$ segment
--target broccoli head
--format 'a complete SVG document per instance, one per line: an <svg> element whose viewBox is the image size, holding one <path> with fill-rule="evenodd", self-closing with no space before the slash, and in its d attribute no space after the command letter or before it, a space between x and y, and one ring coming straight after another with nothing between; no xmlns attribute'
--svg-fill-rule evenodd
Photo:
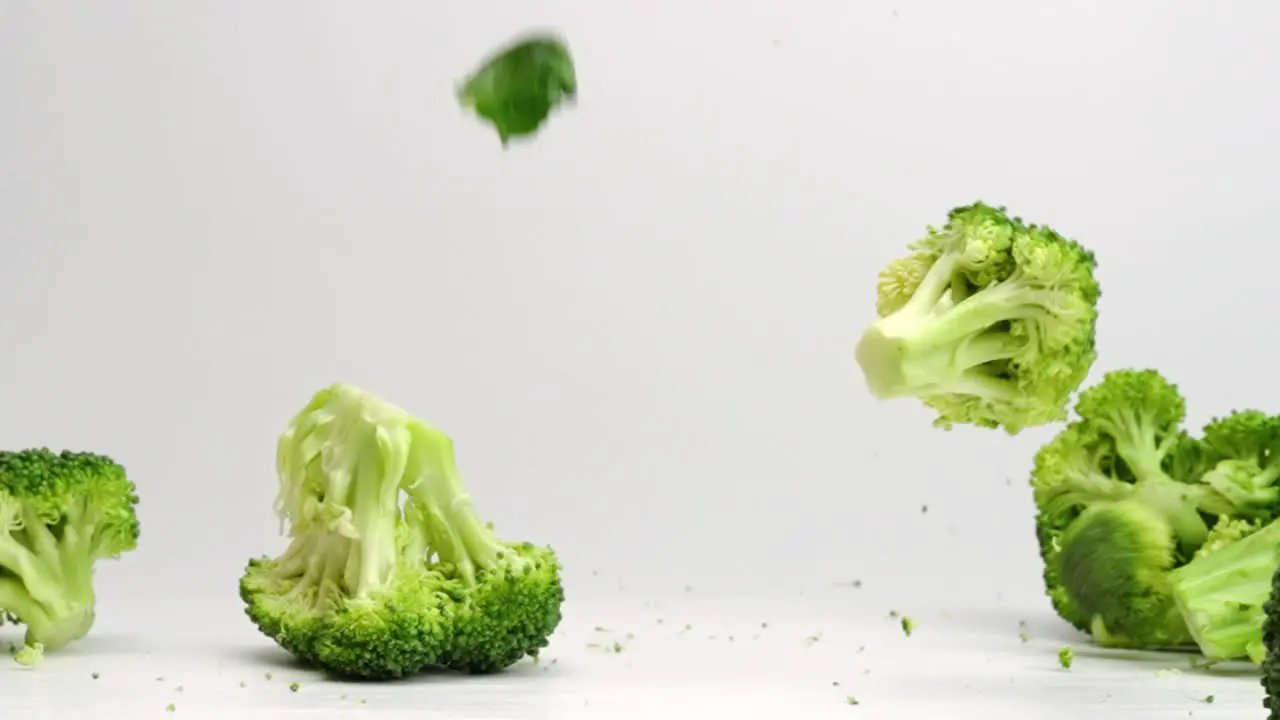
<svg viewBox="0 0 1280 720"><path fill-rule="evenodd" d="M512 138L534 136L559 106L576 98L577 90L576 72L571 54L564 42L556 36L538 34L519 39L486 58L475 72L458 85L457 95L459 102L495 128L504 147Z"/></svg>
<svg viewBox="0 0 1280 720"><path fill-rule="evenodd" d="M1026 224L997 207L979 203L951 210L948 222L910 245L911 254L888 265L879 275L877 320L864 331L854 353L870 392L879 399L914 397L938 413L934 425L947 429L958 423L1004 430L1010 434L1066 418L1068 400L1088 374L1096 358L1095 329L1100 288L1094 277L1095 259L1091 252L1047 227Z"/></svg>
<svg viewBox="0 0 1280 720"><path fill-rule="evenodd" d="M1280 425L1258 410L1241 410L1207 423L1198 439L1182 429L1186 405L1177 387L1153 370L1118 370L1081 393L1075 409L1079 418L1038 451L1032 478L1046 591L1058 613L1076 627L1091 633L1101 644L1136 647L1198 646L1210 658L1248 654L1243 641L1232 646L1226 637L1251 621L1224 602L1226 587L1241 597L1252 597L1252 617L1258 617L1257 580L1239 579L1267 566L1264 526L1280 511L1275 494L1272 449L1280 436Z"/></svg>
<svg viewBox="0 0 1280 720"><path fill-rule="evenodd" d="M81 452L53 452L45 448L0 452L0 612L26 625L25 645L55 651L87 634L95 621L94 563L136 549L140 527L134 511L139 498L123 467L105 456Z"/></svg>
<svg viewBox="0 0 1280 720"><path fill-rule="evenodd" d="M450 437L396 407L351 385L334 385L318 393L282 434L277 447L279 490L276 508L292 539L282 556L251 560L239 585L248 616L262 632L303 661L342 676L376 679L400 678L437 665L474 673L499 671L546 646L560 620L563 597L558 560L551 549L503 541L476 514L461 482Z"/></svg>

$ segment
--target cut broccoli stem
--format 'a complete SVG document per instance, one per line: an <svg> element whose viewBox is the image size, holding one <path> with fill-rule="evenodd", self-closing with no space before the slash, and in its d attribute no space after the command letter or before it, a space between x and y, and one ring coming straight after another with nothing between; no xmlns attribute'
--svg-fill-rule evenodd
<svg viewBox="0 0 1280 720"><path fill-rule="evenodd" d="M49 650L57 650L87 634L95 620L95 593L92 581L92 536L93 524L73 513L62 526L62 541L58 540L34 512L29 512L19 533L26 545L12 534L0 534L0 564L12 574L0 578L0 607L16 615L27 628L26 644L39 643Z"/></svg>
<svg viewBox="0 0 1280 720"><path fill-rule="evenodd" d="M949 290L957 258L947 255L935 262L907 304L868 327L855 349L855 359L863 370L867 385L874 395L883 399L912 395L928 390L939 392L957 392L995 399L1007 399L1017 393L1014 385L985 371L982 367L991 362L1014 357L1024 344L999 327L1002 323L1046 315L1056 293L1028 287L1015 277L982 289L941 309L943 294Z"/></svg>
<svg viewBox="0 0 1280 720"><path fill-rule="evenodd" d="M445 434L418 423L409 430L414 436L413 449L407 472L405 490L415 508L413 512L426 519L425 528L430 546L442 561L454 565L467 585L476 585L478 571L494 568L502 561L510 568L517 568L522 562L476 514L469 495L463 486L457 469L452 442Z"/></svg>
<svg viewBox="0 0 1280 720"><path fill-rule="evenodd" d="M1170 573L1170 586L1177 605L1203 654L1213 660L1248 658L1261 663L1264 606L1270 595L1274 576L1280 564L1280 521L1276 521L1241 539L1195 557L1192 561Z"/></svg>

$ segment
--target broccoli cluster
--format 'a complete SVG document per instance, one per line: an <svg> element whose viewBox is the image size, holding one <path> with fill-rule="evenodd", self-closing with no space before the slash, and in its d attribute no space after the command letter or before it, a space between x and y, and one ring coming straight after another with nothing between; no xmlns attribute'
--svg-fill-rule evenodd
<svg viewBox="0 0 1280 720"><path fill-rule="evenodd" d="M945 429L957 424L1003 429L1009 434L1064 419L1069 399L1087 376L1096 358L1094 339L1100 288L1094 277L1094 253L1047 227L1027 224L998 207L978 203L953 209L946 224L909 245L910 254L893 262L879 273L877 308L878 319L863 332L854 354L870 392L879 399L914 397L938 413L934 424Z"/></svg>
<svg viewBox="0 0 1280 720"><path fill-rule="evenodd" d="M1047 593L1059 615L1107 646L1151 648L1198 648L1208 659L1263 659L1262 623L1273 574L1280 562L1280 447L1280 419L1255 409L1238 410L1208 422L1197 436L1183 428L1187 408L1179 389L1156 370L1115 370L1081 393L1075 407L1077 418L1037 452L1031 479L1037 511L1036 523Z"/></svg>
<svg viewBox="0 0 1280 720"><path fill-rule="evenodd" d="M94 624L96 599L93 581L94 564L99 560L113 558L136 548L140 527L134 511L139 498L123 467L108 457L91 453L29 449L17 451L0 451L0 615L26 626L25 642L28 647L54 651L85 636Z"/></svg>
<svg viewBox="0 0 1280 720"><path fill-rule="evenodd" d="M549 548L504 541L478 517L461 482L451 439L446 434L372 394L348 385L334 385L317 393L279 438L277 453L279 491L276 509L291 539L282 555L250 560L239 587L249 617L263 633L306 663L342 677L393 680L437 666L472 673L496 672L545 647L561 619L562 590L557 557Z"/></svg>
<svg viewBox="0 0 1280 720"><path fill-rule="evenodd" d="M522 37L501 48L483 60L477 69L459 84L456 92L459 103L493 126L505 148L512 139L532 137L538 133L555 110L577 96L576 73L571 53L563 40L554 34L538 33Z"/></svg>

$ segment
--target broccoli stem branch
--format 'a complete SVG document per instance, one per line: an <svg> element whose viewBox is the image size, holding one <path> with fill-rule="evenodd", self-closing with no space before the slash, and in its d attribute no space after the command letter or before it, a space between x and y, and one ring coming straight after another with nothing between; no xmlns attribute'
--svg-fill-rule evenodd
<svg viewBox="0 0 1280 720"><path fill-rule="evenodd" d="M1211 659L1236 659L1249 657L1255 660L1261 642L1264 612L1263 605L1270 596L1274 574L1280 563L1280 521L1276 521L1230 544L1198 556L1185 565L1172 571L1169 576L1172 593L1188 627L1204 655Z"/></svg>
<svg viewBox="0 0 1280 720"><path fill-rule="evenodd" d="M470 496L463 487L457 467L451 440L442 434L425 427L414 428L414 457L407 472L405 490L415 507L414 512L423 517L431 548L438 554L440 560L454 565L465 582L473 586L477 583L477 571L494 569L505 559L509 567L519 563L518 556L507 548L475 512Z"/></svg>

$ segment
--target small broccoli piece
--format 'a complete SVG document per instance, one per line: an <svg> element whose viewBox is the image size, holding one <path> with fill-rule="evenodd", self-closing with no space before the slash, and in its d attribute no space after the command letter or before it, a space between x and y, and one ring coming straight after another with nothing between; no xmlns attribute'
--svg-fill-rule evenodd
<svg viewBox="0 0 1280 720"><path fill-rule="evenodd" d="M854 696L851 695L846 697L846 703L850 705L859 705L860 701Z"/></svg>
<svg viewBox="0 0 1280 720"><path fill-rule="evenodd" d="M0 452L0 606L7 617L15 618L27 627L25 644L55 651L84 636L94 624L96 598L93 583L94 563L100 560L114 558L135 548L140 531L134 508L139 499L122 466L102 455L65 451L57 454L45 448Z"/></svg>
<svg viewBox="0 0 1280 720"><path fill-rule="evenodd" d="M261 631L303 661L342 676L377 679L401 678L435 664L472 672L496 672L545 647L559 621L563 597L557 560L551 549L503 542L477 517L459 479L450 438L385 401L348 385L335 385L320 392L292 421L278 442L279 495L276 507L293 540L282 556L251 560L239 585L248 615Z"/></svg>
<svg viewBox="0 0 1280 720"><path fill-rule="evenodd" d="M300 683L296 682L292 682L289 686L290 691L295 693L300 690Z"/></svg>
<svg viewBox="0 0 1280 720"><path fill-rule="evenodd" d="M44 660L44 646L39 642L27 645L18 650L14 655L15 661L19 664L28 667L38 667L42 665Z"/></svg>
<svg viewBox="0 0 1280 720"><path fill-rule="evenodd" d="M1026 224L997 207L979 203L951 210L945 227L929 228L927 236L909 245L911 254L888 265L879 275L877 311L879 318L864 331L854 354L871 394L880 399L915 397L937 412L935 426L946 428L959 424L1002 429L1011 434L1066 418L1069 397L1084 381L1096 358L1094 343L1099 287L1094 277L1095 258L1091 252L1046 227Z"/></svg>
<svg viewBox="0 0 1280 720"><path fill-rule="evenodd" d="M1072 667L1074 660L1074 652L1072 648L1068 646L1063 646L1058 653L1058 662L1063 669L1069 669Z"/></svg>
<svg viewBox="0 0 1280 720"><path fill-rule="evenodd" d="M476 71L459 84L457 92L458 101L494 126L504 147L514 138L534 136L559 106L576 99L577 91L576 72L571 54L563 40L553 35L539 34L518 39L487 57Z"/></svg>
<svg viewBox="0 0 1280 720"><path fill-rule="evenodd" d="M172 713L176 711L176 706L172 702L165 707L165 712Z"/></svg>
<svg viewBox="0 0 1280 720"><path fill-rule="evenodd" d="M901 627L905 636L909 637L912 635L915 628L915 621L908 617L903 617L901 620Z"/></svg>

